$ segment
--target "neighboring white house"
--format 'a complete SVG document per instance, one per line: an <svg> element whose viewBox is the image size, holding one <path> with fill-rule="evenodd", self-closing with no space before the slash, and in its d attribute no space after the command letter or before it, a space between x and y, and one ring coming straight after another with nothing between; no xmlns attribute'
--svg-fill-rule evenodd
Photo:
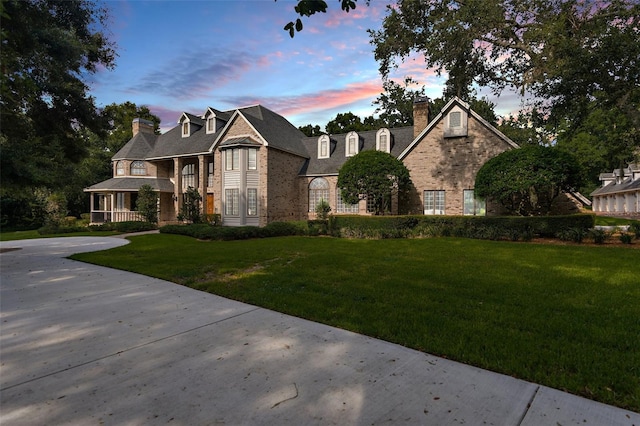
<svg viewBox="0 0 640 426"><path fill-rule="evenodd" d="M625 216L640 217L640 164L630 164L622 170L618 169L610 173L602 173L599 178L602 184L600 188L591 193L593 200L592 204L594 213L605 213L620 216Z"/></svg>

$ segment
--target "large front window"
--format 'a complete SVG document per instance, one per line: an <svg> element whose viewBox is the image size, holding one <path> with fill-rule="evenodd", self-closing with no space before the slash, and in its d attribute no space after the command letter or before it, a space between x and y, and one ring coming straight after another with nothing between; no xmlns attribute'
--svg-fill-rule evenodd
<svg viewBox="0 0 640 426"><path fill-rule="evenodd" d="M329 184L327 180L321 177L313 179L309 185L309 211L314 212L317 206L322 200L329 201Z"/></svg>
<svg viewBox="0 0 640 426"><path fill-rule="evenodd" d="M479 199L475 198L474 190L464 190L464 208L463 215L477 215L482 216L486 215L486 204L484 200Z"/></svg>
<svg viewBox="0 0 640 426"><path fill-rule="evenodd" d="M247 169L250 170L257 170L257 154L258 150L254 148L249 148L247 151L248 156L247 157Z"/></svg>
<svg viewBox="0 0 640 426"><path fill-rule="evenodd" d="M225 189L225 215L230 216L239 216L239 189Z"/></svg>
<svg viewBox="0 0 640 426"><path fill-rule="evenodd" d="M248 188L247 191L247 216L257 216L258 212L258 205L257 188Z"/></svg>
<svg viewBox="0 0 640 426"><path fill-rule="evenodd" d="M428 190L424 192L424 215L445 215L445 190Z"/></svg>
<svg viewBox="0 0 640 426"><path fill-rule="evenodd" d="M227 149L225 152L225 170L239 170L239 149L236 148L232 149Z"/></svg>
<svg viewBox="0 0 640 426"><path fill-rule="evenodd" d="M182 187L184 191L190 187L197 188L196 181L195 168L195 164L191 163L193 164L188 164L183 167L182 172Z"/></svg>

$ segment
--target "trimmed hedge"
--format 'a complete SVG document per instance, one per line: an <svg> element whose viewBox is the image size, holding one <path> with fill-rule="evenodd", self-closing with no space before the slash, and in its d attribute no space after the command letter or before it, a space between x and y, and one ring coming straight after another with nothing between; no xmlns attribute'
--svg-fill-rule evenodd
<svg viewBox="0 0 640 426"><path fill-rule="evenodd" d="M233 227L215 226L208 224L167 225L160 228L161 233L184 235L203 240L239 240L255 238L275 237L279 236L302 235L307 234L307 227L305 222L273 222L264 227L249 226Z"/></svg>
<svg viewBox="0 0 640 426"><path fill-rule="evenodd" d="M507 239L515 241L520 240L530 240L535 237L546 237L557 238L569 229L586 231L594 227L595 221L595 216L590 214L578 214L580 215L523 217L517 216L506 216L502 217L492 216L389 216L335 216L335 227L340 230L341 236L360 238L393 238L451 236L494 240Z"/></svg>
<svg viewBox="0 0 640 426"><path fill-rule="evenodd" d="M316 220L305 222L274 222L262 228L253 226L232 227L214 226L207 224L167 225L160 228L160 233L178 234L204 240L236 240L294 235L330 235L349 238L415 238L449 236L495 240L529 241L535 237L546 237L568 239L573 239L584 236L595 225L595 216L587 214L580 215L531 217L429 216L332 216L326 221Z"/></svg>
<svg viewBox="0 0 640 426"><path fill-rule="evenodd" d="M140 221L127 221L123 222L109 222L99 225L90 225L88 230L95 231L115 231L124 233L128 233L148 231L157 229L157 225L153 223Z"/></svg>

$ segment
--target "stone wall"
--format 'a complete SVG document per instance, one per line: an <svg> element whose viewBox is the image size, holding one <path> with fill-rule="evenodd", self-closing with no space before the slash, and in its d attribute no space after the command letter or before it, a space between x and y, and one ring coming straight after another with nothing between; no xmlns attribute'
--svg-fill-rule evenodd
<svg viewBox="0 0 640 426"><path fill-rule="evenodd" d="M444 118L438 122L435 126L402 160L410 172L413 186L409 208L409 214L421 214L423 210L423 190L445 190L445 215L463 215L463 190L474 188L476 175L478 171L487 160L513 147L498 136L470 114L468 120L468 136L444 138ZM491 214L493 208L490 203L488 207Z"/></svg>

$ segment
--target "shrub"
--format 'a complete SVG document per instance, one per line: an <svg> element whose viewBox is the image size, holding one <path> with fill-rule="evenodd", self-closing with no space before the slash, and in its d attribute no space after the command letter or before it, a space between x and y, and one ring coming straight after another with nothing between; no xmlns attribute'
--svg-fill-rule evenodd
<svg viewBox="0 0 640 426"><path fill-rule="evenodd" d="M318 219L322 220L326 220L331 209L331 208L329 204L327 200L321 199L319 203L316 206L315 211Z"/></svg>
<svg viewBox="0 0 640 426"><path fill-rule="evenodd" d="M590 232L591 237L596 244L603 244L610 238L611 234L608 232L601 229L592 229Z"/></svg>
<svg viewBox="0 0 640 426"><path fill-rule="evenodd" d="M166 225L160 228L161 233L175 234L188 236L199 239L208 240L241 240L245 239L296 235L305 235L307 226L300 222L274 222L262 228L255 226L229 227L215 226L208 224Z"/></svg>
<svg viewBox="0 0 640 426"><path fill-rule="evenodd" d="M158 223L158 194L150 185L146 184L140 187L138 191L138 196L136 202L136 209L148 223Z"/></svg>
<svg viewBox="0 0 640 426"><path fill-rule="evenodd" d="M629 225L628 232L630 232L634 234L636 239L640 239L640 221L635 221Z"/></svg>
<svg viewBox="0 0 640 426"><path fill-rule="evenodd" d="M622 243L627 244L631 244L633 237L633 235L629 233L623 232L619 235L619 239Z"/></svg>
<svg viewBox="0 0 640 426"><path fill-rule="evenodd" d="M92 231L115 231L125 233L141 232L146 231L157 229L157 225L154 223L139 221L127 221L123 222L110 222L99 225L92 225L87 228Z"/></svg>
<svg viewBox="0 0 640 426"><path fill-rule="evenodd" d="M565 241L570 241L578 243L581 243L586 235L587 235L587 231L581 228L572 227L564 230L559 231L557 235L560 240Z"/></svg>

